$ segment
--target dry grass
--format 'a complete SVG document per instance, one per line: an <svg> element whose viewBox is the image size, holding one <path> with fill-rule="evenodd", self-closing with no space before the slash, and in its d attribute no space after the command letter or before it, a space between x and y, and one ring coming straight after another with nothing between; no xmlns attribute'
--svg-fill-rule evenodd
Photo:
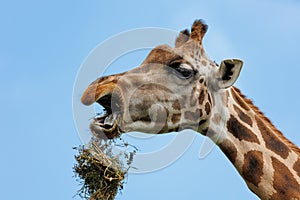
<svg viewBox="0 0 300 200"><path fill-rule="evenodd" d="M107 141L92 139L88 146L83 146L77 147L74 149L78 150L78 155L74 156L77 162L74 167L75 176L82 186L78 193L79 196L85 199L94 200L114 200L119 191L123 189L124 180L132 162L136 149L131 152L127 152L128 149L121 151L116 152L115 147L120 146L126 147L129 145L123 142L122 146L113 141Z"/></svg>

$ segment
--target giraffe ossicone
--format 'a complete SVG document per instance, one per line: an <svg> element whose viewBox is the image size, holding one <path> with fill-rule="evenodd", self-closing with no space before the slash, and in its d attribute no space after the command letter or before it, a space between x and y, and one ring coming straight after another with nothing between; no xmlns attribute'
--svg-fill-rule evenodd
<svg viewBox="0 0 300 200"><path fill-rule="evenodd" d="M167 45L161 45L154 48L140 66L124 73L99 78L89 85L82 96L81 100L83 104L88 105L98 103L106 110L104 115L95 117L90 126L92 133L98 137L113 138L120 134L133 131L156 134L176 132L186 129L192 129L208 137L219 146L244 179L250 189L262 199L300 199L300 150L293 143L286 139L252 102L248 99L233 85L239 76L243 63L240 59L225 59L219 65L208 58L203 47L203 39L208 27L202 20L196 20L192 26L191 31L187 30L182 31L176 39L174 48Z"/></svg>

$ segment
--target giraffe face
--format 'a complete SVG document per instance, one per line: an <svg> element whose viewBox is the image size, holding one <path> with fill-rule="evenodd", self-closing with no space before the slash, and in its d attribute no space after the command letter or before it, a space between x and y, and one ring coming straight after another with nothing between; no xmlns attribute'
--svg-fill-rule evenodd
<svg viewBox="0 0 300 200"><path fill-rule="evenodd" d="M162 45L154 48L140 66L125 73L100 78L93 82L86 90L82 97L82 102L87 105L97 102L106 109L106 113L102 116L96 117L91 124L91 129L94 135L100 136L104 133L106 137L112 138L119 134L124 132L137 131L148 133L165 133L174 131L178 131L189 128L200 132L207 130L208 123L213 107L213 91L225 88L232 84L236 78L232 78L237 74L235 68L237 60L232 60L222 61L220 68L206 56L202 45L202 38L208 27L200 21L196 21L193 26L191 35L185 31L180 34L176 41L175 48L166 45Z"/></svg>

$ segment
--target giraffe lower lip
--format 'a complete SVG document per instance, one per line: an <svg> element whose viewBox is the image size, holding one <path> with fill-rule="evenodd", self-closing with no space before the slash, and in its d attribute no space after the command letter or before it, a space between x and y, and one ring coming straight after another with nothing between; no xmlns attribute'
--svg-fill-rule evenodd
<svg viewBox="0 0 300 200"><path fill-rule="evenodd" d="M118 128L117 121L118 113L114 113L110 114L107 113L101 117L98 117L94 118L93 122L91 123L90 128L94 136L98 137L96 138L101 138L103 139L105 135L108 139L111 139L120 134L120 129Z"/></svg>

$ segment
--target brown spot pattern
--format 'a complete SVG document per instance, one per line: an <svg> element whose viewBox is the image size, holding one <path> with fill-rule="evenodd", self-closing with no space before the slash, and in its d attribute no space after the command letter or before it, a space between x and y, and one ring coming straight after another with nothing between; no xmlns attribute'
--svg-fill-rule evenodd
<svg viewBox="0 0 300 200"><path fill-rule="evenodd" d="M175 100L172 104L173 109L176 110L180 110L181 107L180 104L179 100Z"/></svg>
<svg viewBox="0 0 300 200"><path fill-rule="evenodd" d="M233 105L234 108L238 115L241 120L251 126L253 125L253 123L250 117L246 114L239 108L235 105Z"/></svg>
<svg viewBox="0 0 300 200"><path fill-rule="evenodd" d="M202 60L201 63L204 67L205 66L207 65L207 62L204 60Z"/></svg>
<svg viewBox="0 0 300 200"><path fill-rule="evenodd" d="M300 178L300 159L299 157L297 161L294 165L293 168L297 173Z"/></svg>
<svg viewBox="0 0 300 200"><path fill-rule="evenodd" d="M279 155L283 158L287 158L289 154L290 151L288 147L270 130L271 129L267 127L260 118L256 117L257 125L265 142L267 148Z"/></svg>
<svg viewBox="0 0 300 200"><path fill-rule="evenodd" d="M207 102L205 105L205 111L208 116L211 110L210 105L208 102Z"/></svg>
<svg viewBox="0 0 300 200"><path fill-rule="evenodd" d="M242 101L244 100L239 96L238 95L234 90L233 88L231 91L231 93L233 98L236 103L240 105L243 109L247 111L250 110L249 106L244 102L246 101Z"/></svg>
<svg viewBox="0 0 300 200"><path fill-rule="evenodd" d="M205 52L203 47L201 47L200 52L201 50L201 54L202 56Z"/></svg>
<svg viewBox="0 0 300 200"><path fill-rule="evenodd" d="M241 124L240 123L232 114L230 117L230 118L227 123L227 128L229 132L233 134L233 136L240 140L240 141L243 140L251 142L254 142L259 144L259 141L256 135L250 130L246 127Z"/></svg>
<svg viewBox="0 0 300 200"><path fill-rule="evenodd" d="M242 170L242 175L245 179L246 180L256 186L261 182L261 177L263 174L263 156L262 152L257 151L253 150L248 152L244 155L244 164Z"/></svg>
<svg viewBox="0 0 300 200"><path fill-rule="evenodd" d="M288 167L278 160L276 158L272 157L272 164L275 171L274 172L274 177L273 186L274 188L277 192L271 196L271 200L282 200L287 199L300 198L300 186L299 184L293 176L293 175L288 168Z"/></svg>
<svg viewBox="0 0 300 200"><path fill-rule="evenodd" d="M205 129L202 133L206 136L210 138L215 137L215 139L218 135L219 134L212 129Z"/></svg>
<svg viewBox="0 0 300 200"><path fill-rule="evenodd" d="M143 100L143 103L135 104L137 105L130 104L129 107L129 113L132 121L137 121L141 120L145 122L147 121L151 122L151 118L150 118L148 110L150 109L151 105L152 104L146 103Z"/></svg>
<svg viewBox="0 0 300 200"><path fill-rule="evenodd" d="M234 164L236 160L237 154L237 150L234 144L228 140L224 140L220 145L219 143L219 146L224 153L231 162L232 163Z"/></svg>
<svg viewBox="0 0 300 200"><path fill-rule="evenodd" d="M201 92L199 96L199 103L201 106L203 102L205 97L204 90L201 90Z"/></svg>
<svg viewBox="0 0 300 200"><path fill-rule="evenodd" d="M198 109L194 112L188 111L185 112L185 118L192 121L197 121L203 114L202 115L202 110Z"/></svg>
<svg viewBox="0 0 300 200"><path fill-rule="evenodd" d="M175 124L179 122L181 117L181 116L180 112L179 114L173 114L171 119L173 124Z"/></svg>

